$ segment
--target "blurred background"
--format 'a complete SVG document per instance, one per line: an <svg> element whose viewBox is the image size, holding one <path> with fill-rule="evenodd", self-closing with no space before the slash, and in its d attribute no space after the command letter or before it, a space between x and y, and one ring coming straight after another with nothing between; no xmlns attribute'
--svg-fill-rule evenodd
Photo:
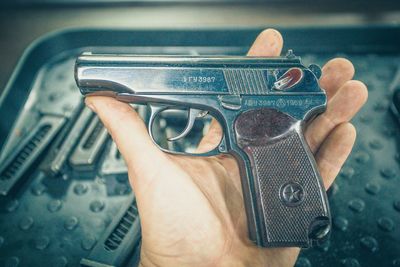
<svg viewBox="0 0 400 267"><path fill-rule="evenodd" d="M282 31L285 42L285 49L292 48L306 66L311 63L322 65L332 57L346 57L352 61L357 71L355 77L368 85L369 101L353 120L358 132L358 138L352 153L332 187L328 192L333 224L331 239L314 248L302 251L296 267L347 266L400 266L400 124L400 9L400 0L349 1L339 0L272 0L268 1L236 0L183 0L179 1L153 0L82 0L2 0L0 4L0 129L0 266L90 266L136 266L140 245L140 228L135 199L128 181L126 164L98 118L84 105L73 76L76 57L84 51L107 53L204 55L214 54L244 55L259 32L265 28L274 27ZM187 117L174 113L161 115L155 130L155 139L173 151L193 151L209 123L209 119L197 123L189 136L177 142L166 142L167 137L176 136L186 125ZM144 106L136 107L143 120L148 120L149 110Z"/></svg>
<svg viewBox="0 0 400 267"><path fill-rule="evenodd" d="M309 26L316 27L326 25L398 24L400 20L400 4L398 0L351 1L337 0L205 0L182 0L178 1L168 0L63 0L2 0L0 4L0 57L2 64L0 71L0 90L3 88L23 50L35 39L48 32L68 27L93 27L154 28L228 28L232 29L280 26Z"/></svg>

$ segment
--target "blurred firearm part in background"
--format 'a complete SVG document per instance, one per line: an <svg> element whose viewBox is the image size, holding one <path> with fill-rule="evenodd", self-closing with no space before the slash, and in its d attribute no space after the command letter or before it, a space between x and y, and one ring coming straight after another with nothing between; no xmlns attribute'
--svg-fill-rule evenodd
<svg viewBox="0 0 400 267"><path fill-rule="evenodd" d="M322 65L330 58L339 56L349 58L356 67L356 79L364 81L369 89L369 101L353 121L357 128L358 139L351 155L328 194L333 220L332 238L329 242L302 252L296 266L398 266L400 262L400 199L397 191L400 177L400 126L399 119L400 61L400 6L398 1L228 1L113 1L9 0L0 2L0 57L3 63L0 72L0 233L0 266L136 266L140 244L140 228L134 196L128 182L125 162L99 120L84 106L73 76L73 65L80 52L182 55L244 55L254 39L264 27L277 27L285 38L285 50L291 47L306 65L313 63ZM179 135L188 120L184 113L170 112L161 115L153 129L155 136L170 150L193 151L210 121L209 117L196 121L193 131L186 137L173 143L164 141L169 137ZM145 121L149 120L149 112L144 106L134 106ZM61 30L68 27L76 30Z"/></svg>

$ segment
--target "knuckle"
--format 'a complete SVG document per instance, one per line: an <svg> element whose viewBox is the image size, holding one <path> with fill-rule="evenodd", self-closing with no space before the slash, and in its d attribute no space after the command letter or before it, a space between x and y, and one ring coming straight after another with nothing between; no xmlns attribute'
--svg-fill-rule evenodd
<svg viewBox="0 0 400 267"><path fill-rule="evenodd" d="M320 115L321 119L323 120L325 125L328 126L325 128L329 131L333 129L337 124L337 120L336 122L337 117L335 116L330 116L329 114L325 113L324 113Z"/></svg>

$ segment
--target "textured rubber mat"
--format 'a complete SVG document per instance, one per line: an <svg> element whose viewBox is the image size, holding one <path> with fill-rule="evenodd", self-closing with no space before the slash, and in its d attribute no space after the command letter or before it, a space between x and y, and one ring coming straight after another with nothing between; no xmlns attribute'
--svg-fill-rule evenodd
<svg viewBox="0 0 400 267"><path fill-rule="evenodd" d="M190 47L183 42L181 47L174 45L145 46L141 45L128 49L110 47L106 49L89 47L79 44L65 48L64 52L48 56L26 84L14 82L12 86L20 85L20 92L5 91L1 102L0 110L5 119L1 123L2 149L0 159L0 266L108 266L134 266L137 262L140 243L140 229L134 197L128 184L125 164L116 148L95 116L83 107L81 98L73 78L73 66L76 55L82 50L119 51L143 54L244 54L248 45L229 46L223 43L219 45L207 45L207 34L201 34ZM329 193L329 198L333 219L333 229L330 240L318 247L302 251L296 266L400 266L400 173L400 125L390 110L393 91L400 86L400 55L392 52L379 53L379 47L372 52L356 47L345 54L332 43L332 49L326 52L309 48L307 53L300 47L304 64L316 63L320 64L333 57L339 56L349 58L356 67L356 78L365 82L369 89L369 101L353 121L357 128L358 136L355 148ZM174 135L185 123L185 118L172 113L161 120L156 130L158 140ZM173 146L175 150L192 149L201 136L195 132ZM247 37L243 41L251 40L257 30L246 32L230 32L231 38ZM140 114L146 119L147 113L146 108L138 108ZM21 108L12 109L12 100L19 104ZM296 52L295 37L289 43ZM200 130L208 121L194 127ZM158 40L149 38L149 45ZM22 64L34 64L27 60ZM71 37L71 43L78 42ZM317 38L310 33L309 38Z"/></svg>

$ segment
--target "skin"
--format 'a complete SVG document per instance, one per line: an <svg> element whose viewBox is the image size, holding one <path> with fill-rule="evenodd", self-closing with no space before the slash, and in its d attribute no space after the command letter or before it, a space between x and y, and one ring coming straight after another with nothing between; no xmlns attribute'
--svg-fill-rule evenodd
<svg viewBox="0 0 400 267"><path fill-rule="evenodd" d="M145 125L136 112L127 104L108 97L92 96L86 98L86 103L100 118L116 143L128 166L130 182L136 196L142 228L141 267L158 266L293 266L299 253L299 248L279 248L267 249L257 247L249 241L238 166L234 159L227 155L207 158L179 156L164 153L157 148L149 137ZM325 64L320 82L321 87L325 89L328 97L327 110L312 121L305 129L305 137L315 156L326 190L331 185L352 149L356 136L356 131L353 125L349 122L367 100L367 88L362 82L351 80L354 74L354 68L350 61L342 58L336 58ZM259 34L247 55L256 56L280 56L283 43L282 36L276 30L268 29ZM199 144L198 152L208 151L218 143L221 137L221 127L214 121L208 133Z"/></svg>

